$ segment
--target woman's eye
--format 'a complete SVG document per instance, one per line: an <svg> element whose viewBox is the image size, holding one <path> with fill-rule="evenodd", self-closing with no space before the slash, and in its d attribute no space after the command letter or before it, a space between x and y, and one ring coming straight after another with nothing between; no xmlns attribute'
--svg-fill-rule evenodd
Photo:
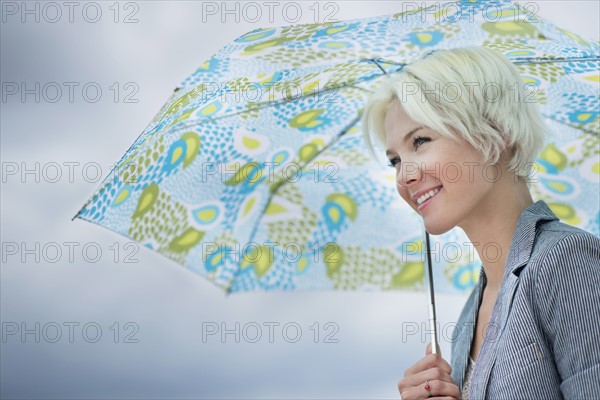
<svg viewBox="0 0 600 400"><path fill-rule="evenodd" d="M418 136L413 139L413 146L416 148L420 147L417 145L420 144L428 142L430 139L426 137L425 137Z"/></svg>
<svg viewBox="0 0 600 400"><path fill-rule="evenodd" d="M388 166L395 168L397 164L399 164L401 162L400 157L394 157L389 160Z"/></svg>

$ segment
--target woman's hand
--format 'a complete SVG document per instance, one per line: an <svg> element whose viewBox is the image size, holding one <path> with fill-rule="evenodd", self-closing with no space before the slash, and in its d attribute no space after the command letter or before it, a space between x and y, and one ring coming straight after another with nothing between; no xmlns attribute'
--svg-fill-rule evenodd
<svg viewBox="0 0 600 400"><path fill-rule="evenodd" d="M426 351L426 356L405 371L404 378L399 382L398 387L400 393L403 400L424 399L428 398L435 399L443 399L447 400L454 399L460 399L460 390L450 376L451 368L449 364L438 354L431 354L431 344L428 344ZM429 382L431 396L425 388L425 381Z"/></svg>

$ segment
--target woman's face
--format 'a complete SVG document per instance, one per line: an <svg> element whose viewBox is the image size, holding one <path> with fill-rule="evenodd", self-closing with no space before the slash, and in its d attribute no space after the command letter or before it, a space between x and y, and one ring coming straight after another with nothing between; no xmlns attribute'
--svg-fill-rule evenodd
<svg viewBox="0 0 600 400"><path fill-rule="evenodd" d="M396 100L387 113L385 121L387 156L396 169L396 184L398 192L405 201L422 216L427 231L432 234L442 234L456 226L464 228L477 220L477 215L483 215L487 212L494 212L494 182L500 178L502 171L498 168L484 163L483 156L471 145L463 139L453 140L417 123L408 116Z"/></svg>

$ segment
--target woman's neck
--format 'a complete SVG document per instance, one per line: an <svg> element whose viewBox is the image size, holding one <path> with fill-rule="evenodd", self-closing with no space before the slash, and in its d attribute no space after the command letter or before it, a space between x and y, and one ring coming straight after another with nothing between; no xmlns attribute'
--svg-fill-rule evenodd
<svg viewBox="0 0 600 400"><path fill-rule="evenodd" d="M475 212L464 223L459 225L463 229L476 250L482 262L486 277L486 289L493 291L498 291L503 279L506 261L518 219L522 212L533 203L532 198L526 183L521 179L516 179L513 174L506 174L492 193L480 204Z"/></svg>

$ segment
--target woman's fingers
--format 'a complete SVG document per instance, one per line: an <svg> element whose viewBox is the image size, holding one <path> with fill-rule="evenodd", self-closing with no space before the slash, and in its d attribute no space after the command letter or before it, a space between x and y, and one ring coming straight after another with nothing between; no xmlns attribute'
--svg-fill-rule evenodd
<svg viewBox="0 0 600 400"><path fill-rule="evenodd" d="M446 396L442 397L433 397L427 399L434 400L457 400L458 398Z"/></svg>
<svg viewBox="0 0 600 400"><path fill-rule="evenodd" d="M404 378L398 384L398 389L403 399L412 399L428 397L430 391L432 396L453 396L460 397L460 391L450 375L445 371L438 367L434 367ZM429 386L429 392L425 388L426 381Z"/></svg>
<svg viewBox="0 0 600 400"><path fill-rule="evenodd" d="M461 393L450 375L452 370L448 362L441 357L440 354L431 354L431 348L429 344L426 350L427 355L405 371L404 377L398 384L398 389L403 399L423 399L429 397L429 395L434 396L459 399ZM429 390L425 389L426 380L429 386Z"/></svg>
<svg viewBox="0 0 600 400"><path fill-rule="evenodd" d="M405 386L417 386L421 385L424 386L425 381L430 381L437 380L446 382L454 384L452 377L447 372L443 370L438 367L434 367L429 369L408 377L406 377L402 380Z"/></svg>
<svg viewBox="0 0 600 400"><path fill-rule="evenodd" d="M427 344L426 349L425 355L431 354L432 352L432 346L431 342ZM439 344L436 343L437 354L441 356L441 350Z"/></svg>
<svg viewBox="0 0 600 400"><path fill-rule="evenodd" d="M413 386L405 387L404 390L400 390L400 393L403 400L418 399L428 398L430 393L432 398L445 399L460 399L460 391L456 385L456 384L435 379L437 380L428 380L429 387L429 391L425 389L425 385L424 383L417 386Z"/></svg>
<svg viewBox="0 0 600 400"><path fill-rule="evenodd" d="M449 374L451 374L452 370L452 368L448 362L444 359L440 357L438 359L438 367L439 367L443 370Z"/></svg>
<svg viewBox="0 0 600 400"><path fill-rule="evenodd" d="M452 369L448 362L442 358L434 354L429 354L410 367L406 370L404 376L407 377L435 367L437 367L450 374Z"/></svg>
<svg viewBox="0 0 600 400"><path fill-rule="evenodd" d="M458 399L460 396L460 391L457 386L454 382L450 382L437 380L433 380L428 382L430 387L429 391L430 391L432 397L438 396Z"/></svg>
<svg viewBox="0 0 600 400"><path fill-rule="evenodd" d="M445 371L437 367L433 367L424 371L422 371L416 374L404 377L398 384L398 388L401 390L411 387L416 386L425 386L425 382L428 381L430 382L436 380L443 382L454 383L451 376Z"/></svg>

